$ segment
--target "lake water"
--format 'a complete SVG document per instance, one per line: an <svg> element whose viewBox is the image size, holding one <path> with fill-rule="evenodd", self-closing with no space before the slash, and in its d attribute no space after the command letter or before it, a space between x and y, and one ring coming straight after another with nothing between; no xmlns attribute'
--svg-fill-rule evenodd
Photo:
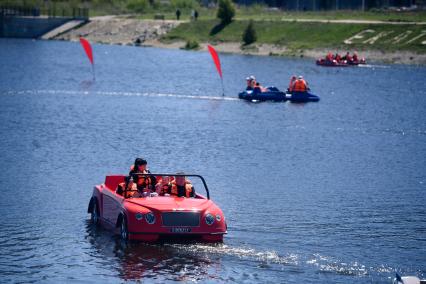
<svg viewBox="0 0 426 284"><path fill-rule="evenodd" d="M395 274L426 276L426 67L377 65L355 68L323 68L316 66L312 60L232 55L221 54L226 97L222 98L221 83L208 53L137 47L94 45L96 78L93 82L89 63L79 43L6 39L0 39L0 190L0 282L24 282L59 283L64 282L115 283L127 280L160 283L178 281L217 283L390 283ZM134 157L146 157L152 172L186 171L201 174L206 178L212 198L225 212L229 232L221 245L132 243L125 246L110 232L92 227L86 212L93 186L102 183L107 173L127 173ZM292 74L303 74L322 101L308 104L276 103L249 103L237 100L237 93L244 88L244 78L253 73L261 83L285 89Z"/></svg>

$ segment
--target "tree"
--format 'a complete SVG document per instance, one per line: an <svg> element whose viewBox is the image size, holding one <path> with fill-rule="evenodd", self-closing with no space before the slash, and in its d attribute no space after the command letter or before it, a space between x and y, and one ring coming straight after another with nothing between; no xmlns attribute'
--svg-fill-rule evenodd
<svg viewBox="0 0 426 284"><path fill-rule="evenodd" d="M231 0L219 0L219 6L217 14L217 16L220 20L221 18L221 23L226 25L232 22L232 20L235 15L235 8Z"/></svg>
<svg viewBox="0 0 426 284"><path fill-rule="evenodd" d="M248 45L256 41L257 39L256 32L254 28L253 22L251 19L243 34L243 39L244 45Z"/></svg>

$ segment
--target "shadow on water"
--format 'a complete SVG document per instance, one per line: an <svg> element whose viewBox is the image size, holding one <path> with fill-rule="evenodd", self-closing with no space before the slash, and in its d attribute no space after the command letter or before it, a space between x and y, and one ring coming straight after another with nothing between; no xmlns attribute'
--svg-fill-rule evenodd
<svg viewBox="0 0 426 284"><path fill-rule="evenodd" d="M200 255L186 249L182 249L183 247L196 244L195 242L174 242L173 245L166 242L151 244L140 242L123 242L118 236L106 231L100 227L95 227L90 221L86 221L86 239L96 251L96 255L91 255L91 257L96 257L108 262L116 270L119 277L124 280L139 280L152 278L164 280L195 281L216 278L215 274L208 273L214 267L219 267L220 263L217 259L213 260L209 257Z"/></svg>
<svg viewBox="0 0 426 284"><path fill-rule="evenodd" d="M87 91L89 91L93 85L94 85L96 81L93 79L91 80L85 80L81 82L79 88L80 86L80 90Z"/></svg>

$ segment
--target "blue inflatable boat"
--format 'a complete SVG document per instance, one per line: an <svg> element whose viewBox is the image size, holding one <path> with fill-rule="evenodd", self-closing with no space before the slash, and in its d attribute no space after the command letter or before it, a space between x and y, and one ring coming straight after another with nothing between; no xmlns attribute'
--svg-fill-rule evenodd
<svg viewBox="0 0 426 284"><path fill-rule="evenodd" d="M238 94L239 98L249 101L274 101L278 102L282 101L301 102L315 102L319 101L319 97L308 92L297 92L287 93L281 91L275 87L268 87L266 92L261 92L257 90L246 90Z"/></svg>

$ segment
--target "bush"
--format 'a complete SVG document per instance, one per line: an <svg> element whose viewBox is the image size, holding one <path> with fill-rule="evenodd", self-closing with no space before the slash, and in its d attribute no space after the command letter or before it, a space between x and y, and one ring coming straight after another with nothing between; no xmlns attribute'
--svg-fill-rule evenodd
<svg viewBox="0 0 426 284"><path fill-rule="evenodd" d="M146 11L148 9L149 3L147 0L130 0L127 5L127 8L135 12L142 13Z"/></svg>
<svg viewBox="0 0 426 284"><path fill-rule="evenodd" d="M251 19L243 34L243 39L244 45L248 45L256 41L257 39L256 32L254 28L253 22Z"/></svg>
<svg viewBox="0 0 426 284"><path fill-rule="evenodd" d="M199 49L200 45L199 45L198 41L194 40L187 40L186 45L185 43L184 49L188 50Z"/></svg>
<svg viewBox="0 0 426 284"><path fill-rule="evenodd" d="M235 8L231 0L219 0L219 6L217 14L217 16L221 21L224 24L228 24L232 22L232 20L235 15Z"/></svg>

